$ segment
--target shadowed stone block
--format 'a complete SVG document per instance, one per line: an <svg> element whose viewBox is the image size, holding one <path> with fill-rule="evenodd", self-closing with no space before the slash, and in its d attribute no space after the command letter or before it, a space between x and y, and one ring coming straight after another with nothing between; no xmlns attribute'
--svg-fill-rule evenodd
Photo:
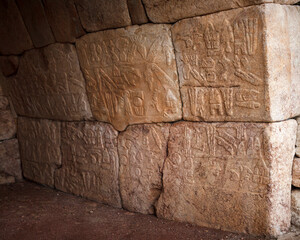
<svg viewBox="0 0 300 240"><path fill-rule="evenodd" d="M19 62L19 58L16 56L10 55L12 56L0 56L0 68L4 76L8 77L9 76L16 73L18 69Z"/></svg>
<svg viewBox="0 0 300 240"><path fill-rule="evenodd" d="M284 122L265 124L267 123L201 123L181 122L171 125L168 147L168 157L165 162L163 173L163 191L157 203L157 215L164 218L192 223L202 226L225 230L252 234L276 236L289 229L291 217L290 207L291 189L291 174L294 151L296 127L296 120L289 120Z"/></svg>
<svg viewBox="0 0 300 240"><path fill-rule="evenodd" d="M143 5L142 0L127 0L128 7L132 23L133 24L144 24L148 22L148 19L146 15L145 10Z"/></svg>
<svg viewBox="0 0 300 240"><path fill-rule="evenodd" d="M294 158L293 166L292 177L292 182L293 186L298 187L300 187L300 158Z"/></svg>

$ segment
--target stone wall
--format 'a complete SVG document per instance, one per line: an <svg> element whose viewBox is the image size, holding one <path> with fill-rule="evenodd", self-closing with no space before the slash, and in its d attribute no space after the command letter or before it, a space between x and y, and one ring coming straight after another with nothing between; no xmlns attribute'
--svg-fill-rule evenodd
<svg viewBox="0 0 300 240"><path fill-rule="evenodd" d="M291 189L293 165L293 185L300 187L300 161L294 155L300 157L296 140L297 122L294 118L300 115L300 6L290 6L298 1L280 0L197 1L193 0L111 0L2 0L0 5L0 67L4 75L2 83L5 95L9 96L18 118L17 135L19 143L23 174L25 178L60 190L127 210L219 229L261 235L277 236L289 229L291 220ZM5 139L14 137L16 126L10 112L6 113L8 105L3 104L1 116L7 123L0 134ZM3 148L3 155L18 162L16 138ZM293 203L300 202L294 193ZM9 174L17 176L8 169Z"/></svg>

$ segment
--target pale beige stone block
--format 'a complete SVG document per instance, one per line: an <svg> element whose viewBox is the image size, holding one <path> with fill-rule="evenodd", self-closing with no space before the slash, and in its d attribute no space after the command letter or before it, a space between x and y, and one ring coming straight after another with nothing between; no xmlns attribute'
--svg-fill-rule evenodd
<svg viewBox="0 0 300 240"><path fill-rule="evenodd" d="M296 125L295 119L282 122L266 124L267 123L202 123L180 122L171 126L168 147L168 157L165 162L163 173L163 191L157 203L157 215L162 218L193 223L202 226L237 232L243 232L251 234L276 236L289 229L291 218L290 206L291 192L291 174L294 152Z"/></svg>
<svg viewBox="0 0 300 240"><path fill-rule="evenodd" d="M176 121L181 118L181 105L174 51L172 45L170 27L169 25L157 25L150 24L139 26L132 26L120 29L104 31L85 35L78 40L76 42L80 64L87 82L87 92L93 115L97 120L111 123L118 130L124 130L128 124Z"/></svg>
<svg viewBox="0 0 300 240"><path fill-rule="evenodd" d="M183 116L184 120L201 121L278 121L288 119L300 114L300 92L298 91L300 83L300 72L299 68L300 58L300 8L295 6L284 6L273 4L262 5L239 9L183 20L175 24L172 30L180 82L183 105Z"/></svg>
<svg viewBox="0 0 300 240"><path fill-rule="evenodd" d="M154 205L158 198L162 190L162 172L163 166L167 153L167 140L168 140L170 124L146 124L144 125L139 125L129 126L124 132L120 133L118 140L118 147L120 159L120 186L123 208L135 212L139 212L145 214L154 214Z"/></svg>
<svg viewBox="0 0 300 240"><path fill-rule="evenodd" d="M79 120L92 118L89 104L86 96L85 81L79 67L75 46L68 44L62 44L56 43L43 48L27 51L20 59L20 63L18 73L14 76L6 79L6 86L12 99L15 110L19 115L30 117L51 119L60 120Z"/></svg>
<svg viewBox="0 0 300 240"><path fill-rule="evenodd" d="M119 170L119 161L117 149L117 140L118 132L112 128L110 124L94 122L76 122L71 123L62 123L62 167L55 172L55 187L60 190L101 202L116 207L121 207L121 201L119 193L119 182L118 178Z"/></svg>

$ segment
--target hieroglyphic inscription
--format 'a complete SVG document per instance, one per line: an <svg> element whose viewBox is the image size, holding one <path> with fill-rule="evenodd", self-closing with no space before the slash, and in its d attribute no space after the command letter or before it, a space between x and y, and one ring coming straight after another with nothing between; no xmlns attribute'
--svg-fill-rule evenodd
<svg viewBox="0 0 300 240"><path fill-rule="evenodd" d="M16 76L9 78L7 84L17 113L24 116L45 118L49 119L70 120L78 120L90 118L91 114L89 104L86 97L85 82L80 69L76 53L75 47L69 44L54 44L44 48L31 50L27 52L21 57L19 70Z"/></svg>
<svg viewBox="0 0 300 240"><path fill-rule="evenodd" d="M176 58L179 70L179 76L184 107L184 119L191 120L204 120L213 121L236 120L240 121L247 120L263 120L268 116L265 111L265 99L263 42L264 40L262 32L263 27L262 14L260 10L255 8L249 8L246 10L233 10L230 14L224 13L184 20L175 24L172 30L174 38L174 42L176 53Z"/></svg>
<svg viewBox="0 0 300 240"><path fill-rule="evenodd" d="M242 232L246 231L257 234L278 234L279 229L288 226L289 222L288 218L290 191L290 174L293 156L292 150L295 139L293 135L297 128L294 120L271 124L243 123L202 123L180 122L171 126L168 147L169 154L164 166L163 177L164 190L156 206L158 216L175 220L186 221L210 227Z"/></svg>
<svg viewBox="0 0 300 240"><path fill-rule="evenodd" d="M118 144L118 148L120 159L120 187L123 207L131 211L140 212L146 214L154 214L154 204L160 195L162 188L162 173L163 165L167 152L167 141L169 133L170 124L162 124L158 125L154 124L146 124L144 125L139 125L129 126L124 133L119 134Z"/></svg>
<svg viewBox="0 0 300 240"><path fill-rule="evenodd" d="M22 165L23 173L25 177L29 179L49 186L54 187L54 171L61 163L60 138L60 128L61 124L58 122L47 120L41 120L19 117L18 120L18 137L20 149L20 154Z"/></svg>
<svg viewBox="0 0 300 240"><path fill-rule="evenodd" d="M109 124L93 122L81 122L77 123L62 123L62 167L56 171L55 178L55 188L78 195L117 207L121 207L119 192L118 178L119 164L117 148L117 136L118 134Z"/></svg>
<svg viewBox="0 0 300 240"><path fill-rule="evenodd" d="M94 117L98 120L112 123L115 128L123 131L128 124L137 123L162 122L177 120L181 118L181 106L174 53L170 35L169 25L145 25L143 26L134 26L123 29L110 30L86 35L76 42L77 46L80 63L87 81L87 90L89 99Z"/></svg>

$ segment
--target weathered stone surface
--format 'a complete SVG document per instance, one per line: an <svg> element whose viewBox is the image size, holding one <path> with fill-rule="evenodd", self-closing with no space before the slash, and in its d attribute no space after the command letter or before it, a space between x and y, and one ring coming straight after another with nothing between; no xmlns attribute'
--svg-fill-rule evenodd
<svg viewBox="0 0 300 240"><path fill-rule="evenodd" d="M9 139L11 140L1 141L0 144L0 172L3 172L14 177L18 180L22 180L22 175L20 158L19 151L18 140L16 139Z"/></svg>
<svg viewBox="0 0 300 240"><path fill-rule="evenodd" d="M181 106L175 58L170 37L171 33L168 25L150 25L132 26L125 29L110 30L86 35L76 41L80 64L87 82L87 92L93 115L98 120L111 123L118 130L124 130L128 124L139 123L164 122L177 120L181 118Z"/></svg>
<svg viewBox="0 0 300 240"><path fill-rule="evenodd" d="M293 166L292 175L292 182L293 186L298 187L300 187L300 158L294 158Z"/></svg>
<svg viewBox="0 0 300 240"><path fill-rule="evenodd" d="M47 18L52 30L55 37L56 41L61 42L75 42L75 39L85 34L85 32L82 27L74 2L74 0L44 0L45 10Z"/></svg>
<svg viewBox="0 0 300 240"><path fill-rule="evenodd" d="M128 7L130 16L131 18L132 24L144 24L148 22L148 18L147 18L145 10L143 5L142 0L127 0Z"/></svg>
<svg viewBox="0 0 300 240"><path fill-rule="evenodd" d="M296 189L292 191L291 210L292 208L292 221L291 219L292 224L296 225L296 226L300 227L300 190L298 189Z"/></svg>
<svg viewBox="0 0 300 240"><path fill-rule="evenodd" d="M79 67L76 51L74 46L70 44L53 44L44 48L27 51L21 58L18 72L16 76L8 78L6 84L13 102L17 114L24 116L50 119L65 120L76 120L87 119L91 117L90 109L86 94L85 85L85 81Z"/></svg>
<svg viewBox="0 0 300 240"><path fill-rule="evenodd" d="M0 56L0 68L4 76L6 76L6 77L16 73L18 68L19 62L19 58L17 56L13 56L14 55L10 56Z"/></svg>
<svg viewBox="0 0 300 240"><path fill-rule="evenodd" d="M296 120L289 120L284 122L267 124L263 123L202 123L180 122L171 126L170 131L168 150L168 157L165 162L163 173L163 191L158 201L157 208L158 217L189 222L204 226L232 231L243 232L254 234L264 234L276 236L289 228L290 220L291 174L294 151L296 124Z"/></svg>
<svg viewBox="0 0 300 240"><path fill-rule="evenodd" d="M15 1L11 0L0 0L0 37L1 35L0 42L0 54L8 55L11 54L19 54L24 51L33 47L31 39L27 31Z"/></svg>
<svg viewBox="0 0 300 240"><path fill-rule="evenodd" d="M251 7L223 12L206 16L183 20L175 24L172 29L183 102L183 116L184 120L203 121L278 121L287 119L300 114L300 93L298 89L300 82L300 71L298 67L300 60L300 12L298 7L284 6L271 4Z"/></svg>
<svg viewBox="0 0 300 240"><path fill-rule="evenodd" d="M0 110L0 140L4 140L12 138L15 136L17 127L16 124L16 120L12 114L10 110ZM1 102L1 98L0 96L0 100Z"/></svg>
<svg viewBox="0 0 300 240"><path fill-rule="evenodd" d="M144 213L145 214L154 214L154 205L160 195L162 188L162 169L167 153L167 143L169 132L170 124L162 124L158 125L154 124L146 124L144 125L137 125L128 127L125 132L120 133L118 140L118 147L120 159L120 186L123 208L131 211Z"/></svg>
<svg viewBox="0 0 300 240"><path fill-rule="evenodd" d="M121 202L119 192L119 183L118 179L119 167L119 161L117 149L117 140L118 132L112 128L110 124L94 122L80 122L76 123L62 123L62 167L56 171L55 180L55 187L60 190L78 195L117 207L121 207Z"/></svg>
<svg viewBox="0 0 300 240"><path fill-rule="evenodd" d="M47 20L43 6L41 0L16 0L17 3L27 29L31 37L33 43L35 47L42 47L55 42L55 40L50 27Z"/></svg>
<svg viewBox="0 0 300 240"><path fill-rule="evenodd" d="M131 25L131 21L128 10L127 4L127 0L108 0L110 1L104 0L75 0L75 4L77 5L77 9L83 26L86 31L90 32L113 28L125 27L126 26Z"/></svg>
<svg viewBox="0 0 300 240"><path fill-rule="evenodd" d="M297 120L298 126L297 131L296 146L296 153L295 153L297 157L300 157L300 118L295 119Z"/></svg>
<svg viewBox="0 0 300 240"><path fill-rule="evenodd" d="M12 176L5 173L1 173L0 171L0 185L3 184L10 184L15 182L15 178Z"/></svg>
<svg viewBox="0 0 300 240"><path fill-rule="evenodd" d="M52 121L43 119L42 120L19 117L18 120L18 137L20 149L20 155L22 164L22 168L24 177L36 182L47 185L54 188L54 173L57 167L61 165L61 152L60 148L61 140L60 131L61 127L61 123L56 121Z"/></svg>
<svg viewBox="0 0 300 240"><path fill-rule="evenodd" d="M148 16L152 22L159 23L168 23L175 22L181 19L203 15L216 12L238 8L259 4L266 3L292 4L294 4L300 0L216 0L212 1L202 0L143 0L146 10Z"/></svg>

